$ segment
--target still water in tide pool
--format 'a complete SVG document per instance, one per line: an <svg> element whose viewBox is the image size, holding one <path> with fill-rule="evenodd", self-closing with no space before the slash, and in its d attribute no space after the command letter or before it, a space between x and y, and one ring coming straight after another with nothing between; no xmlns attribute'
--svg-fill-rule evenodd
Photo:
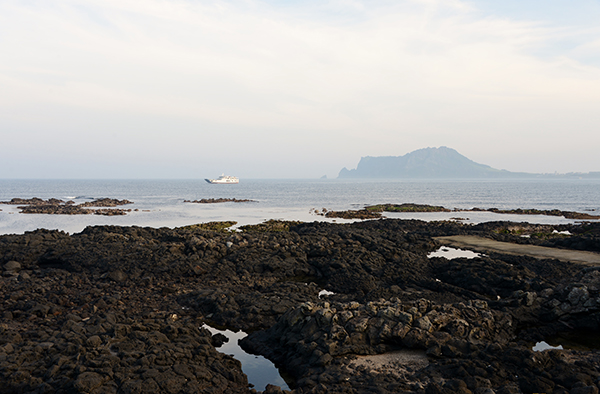
<svg viewBox="0 0 600 394"><path fill-rule="evenodd" d="M246 337L246 333L242 331L234 332L230 330L220 330L205 324L201 327L208 330L214 335L219 333L224 335L228 338L227 342L217 349L220 352L232 356L241 362L242 366L242 371L248 376L248 382L254 386L258 391L264 391L267 384L275 385L280 387L284 390L289 390L289 386L281 376L278 370L273 363L264 357L259 355L253 355L246 352L239 346L238 341Z"/></svg>
<svg viewBox="0 0 600 394"><path fill-rule="evenodd" d="M463 258L472 259L477 257L486 256L479 253L468 250L459 249L445 246L441 246L438 250L431 252L427 255L428 258L441 257L445 258L449 260L459 258Z"/></svg>
<svg viewBox="0 0 600 394"><path fill-rule="evenodd" d="M13 198L56 198L79 203L105 197L131 200L134 204L121 207L135 210L123 216L19 214L16 205L0 205L0 234L21 233L39 228L58 229L71 233L79 232L89 225L132 225L158 227L175 227L213 221L234 220L240 225L259 223L269 219L348 222L342 219L331 219L311 213L311 209L345 210L383 203L417 203L464 209L476 207L505 209L532 208L543 210L556 209L600 214L600 180L596 179L490 181L486 180L270 180L242 180L236 185L211 185L200 179L190 180L7 180L0 180L0 201L7 201ZM554 216L528 215L504 215L487 212L442 212L438 213L385 213L389 218L432 220L446 220L459 217L465 224L496 220L553 224L572 223L576 221ZM248 199L255 201L240 203L198 204L183 201L203 199L225 198Z"/></svg>

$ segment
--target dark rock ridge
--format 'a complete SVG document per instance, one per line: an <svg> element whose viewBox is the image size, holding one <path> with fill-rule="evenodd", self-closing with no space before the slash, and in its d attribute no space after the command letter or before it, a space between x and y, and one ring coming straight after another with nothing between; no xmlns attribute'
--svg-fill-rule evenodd
<svg viewBox="0 0 600 394"><path fill-rule="evenodd" d="M107 198L100 198L89 202L85 202L78 205L78 206L83 207L114 207L118 206L123 205L133 204L133 202L128 200L122 200Z"/></svg>
<svg viewBox="0 0 600 394"><path fill-rule="evenodd" d="M358 210L334 211L323 208L320 210L312 208L311 213L321 216L332 218L357 219L374 219L383 217L382 212L451 212L451 210L440 206L434 206L423 204L405 203L403 204L382 204L367 206L365 208Z"/></svg>
<svg viewBox="0 0 600 394"><path fill-rule="evenodd" d="M367 156L360 159L356 169L343 168L338 174L338 178L461 178L513 178L538 177L555 179L566 178L600 178L600 172L556 174L539 174L507 171L495 169L487 165L477 163L460 154L456 150L443 146L438 148L425 148L414 151L401 156L381 156L377 157Z"/></svg>
<svg viewBox="0 0 600 394"><path fill-rule="evenodd" d="M194 231L203 230L208 231L225 232L229 232L231 227L238 223L235 221L220 221L216 222L212 222L202 223L186 226L180 227L180 229Z"/></svg>
<svg viewBox="0 0 600 394"><path fill-rule="evenodd" d="M453 210L456 212L472 212L485 211L502 214L536 215L555 216L560 216L564 217L568 219L587 220L596 220L600 219L600 216L585 213L570 211L564 211L556 209L550 210L526 209L520 209L522 208L515 209L503 210L496 208L483 209L479 208L471 208L473 209Z"/></svg>
<svg viewBox="0 0 600 394"><path fill-rule="evenodd" d="M200 328L204 322L252 332L241 344L248 350L267 356L293 378L294 393L597 393L600 386L600 353L599 349L532 351L533 343L563 333L596 332L600 329L600 269L563 262L497 254L471 259L427 258L428 253L440 247L432 237L462 234L588 250L600 249L600 224L544 226L498 222L472 226L453 222L424 222L412 220L378 220L349 224L271 222L257 226L245 226L243 232L213 232L199 226L174 229L107 226L89 227L77 234L43 230L0 237L0 376L3 393L252 393L239 362L216 351L219 340ZM392 365L364 367L358 359L416 352L425 360L421 363L396 362ZM319 298L322 288L335 294ZM554 237L555 231L573 234ZM519 236L529 231L530 239ZM266 391L279 392L275 386Z"/></svg>
<svg viewBox="0 0 600 394"><path fill-rule="evenodd" d="M0 204L19 205L20 213L33 214L51 214L72 215L91 214L109 216L124 215L132 209L89 209L89 207L103 207L108 208L122 205L133 204L128 200L122 200L106 198L102 198L76 205L73 201L65 201L53 198L46 200L35 197L30 199L14 198L9 201L0 202Z"/></svg>
<svg viewBox="0 0 600 394"><path fill-rule="evenodd" d="M435 206L423 204L407 203L401 204L382 204L367 206L364 208L369 211L380 212L449 212L452 210L439 206Z"/></svg>
<svg viewBox="0 0 600 394"><path fill-rule="evenodd" d="M237 203L248 202L257 202L254 200L247 199L225 198L208 198L210 199L190 200L184 200L184 202L191 203L207 204L218 203L233 202Z"/></svg>
<svg viewBox="0 0 600 394"><path fill-rule="evenodd" d="M492 208L484 209L475 207L468 209L450 209L440 206L435 206L424 204L405 203L401 204L388 204L390 203L367 206L362 209L358 210L334 211L323 208L321 210L315 209L310 210L312 214L333 218L356 219L368 219L383 218L383 212L490 212L500 214L535 215L556 216L561 216L568 219L583 220L599 220L600 216L586 213L570 211L564 211L556 209L550 210L526 209L504 209ZM458 220L463 218L455 218Z"/></svg>
<svg viewBox="0 0 600 394"><path fill-rule="evenodd" d="M324 208L320 210L312 209L311 212L313 214L330 218L356 219L364 220L371 219L378 219L383 217L382 212L376 212L370 211L366 209L356 210L335 211Z"/></svg>

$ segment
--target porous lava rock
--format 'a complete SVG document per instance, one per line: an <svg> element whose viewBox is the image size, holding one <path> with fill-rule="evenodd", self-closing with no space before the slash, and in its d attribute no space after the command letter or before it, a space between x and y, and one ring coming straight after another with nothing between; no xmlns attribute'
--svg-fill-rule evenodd
<svg viewBox="0 0 600 394"><path fill-rule="evenodd" d="M561 335L597 332L600 327L600 269L556 260L496 254L470 259L428 258L429 253L441 247L433 237L448 235L475 235L497 239L519 237L501 229L514 225L504 221L473 226L452 222L424 222L413 220L378 220L349 224L271 222L264 226L246 226L242 232L210 231L200 225L177 229L109 226L89 227L77 234L46 230L0 236L0 370L3 393L206 393L253 393L238 361L214 348L224 341L201 328L204 323L251 333L241 344L249 351L266 356L285 372L294 393L365 393L369 392L466 393L598 392L600 380L600 353L594 346L533 352L534 343ZM587 250L595 250L600 226L592 223L543 229L550 234L568 231L572 237L588 237ZM538 242L556 242L556 246L569 247L556 236ZM280 392L279 387L269 386L264 392Z"/></svg>
<svg viewBox="0 0 600 394"><path fill-rule="evenodd" d="M128 200L122 200L106 198L102 198L82 203L77 205L72 200L66 201L53 198L45 200L35 197L30 199L14 198L9 201L2 201L1 204L19 205L20 213L31 214L48 214L71 215L84 215L91 214L107 216L125 215L132 209L110 209L120 205L133 204ZM112 207L110 208L103 208L89 209L89 207Z"/></svg>

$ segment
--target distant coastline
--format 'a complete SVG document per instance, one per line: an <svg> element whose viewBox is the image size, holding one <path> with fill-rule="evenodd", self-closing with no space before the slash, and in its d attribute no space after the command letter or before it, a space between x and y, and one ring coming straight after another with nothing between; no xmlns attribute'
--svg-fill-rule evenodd
<svg viewBox="0 0 600 394"><path fill-rule="evenodd" d="M338 178L345 179L431 179L453 178L480 179L521 179L530 178L553 179L600 179L600 171L583 173L573 172L561 174L557 173L537 173L515 172L496 169L484 164L474 162L453 149L443 146L438 148L425 148L414 151L402 156L383 156L375 157L367 156L360 159L356 169L343 168L338 174Z"/></svg>

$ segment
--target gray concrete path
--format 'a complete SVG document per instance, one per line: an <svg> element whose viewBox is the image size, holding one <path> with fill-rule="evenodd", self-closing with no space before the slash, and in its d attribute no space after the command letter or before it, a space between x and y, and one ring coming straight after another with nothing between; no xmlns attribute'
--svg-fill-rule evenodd
<svg viewBox="0 0 600 394"><path fill-rule="evenodd" d="M456 235L458 236L449 236L435 237L436 240L443 244L459 248L466 248L480 252L496 252L517 255L525 255L541 259L547 258L579 263L590 265L600 265L600 254L592 252L571 250L523 244L516 244L496 241L486 238L474 236Z"/></svg>

